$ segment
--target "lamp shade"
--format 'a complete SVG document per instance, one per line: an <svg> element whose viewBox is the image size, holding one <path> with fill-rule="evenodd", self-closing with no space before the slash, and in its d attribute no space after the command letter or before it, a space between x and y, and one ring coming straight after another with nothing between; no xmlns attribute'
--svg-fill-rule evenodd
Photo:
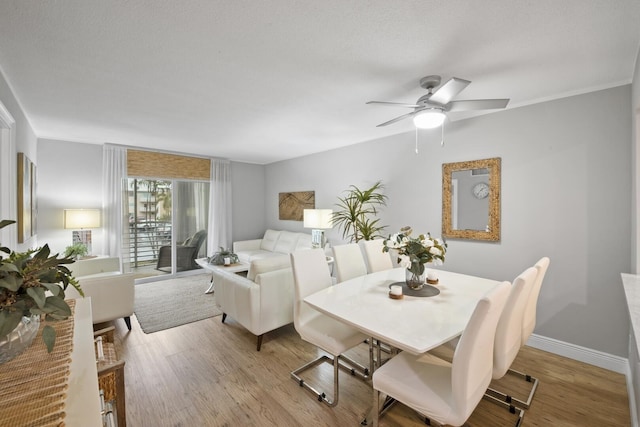
<svg viewBox="0 0 640 427"><path fill-rule="evenodd" d="M64 209L64 229L70 229L96 228L100 227L100 209Z"/></svg>
<svg viewBox="0 0 640 427"><path fill-rule="evenodd" d="M304 209L303 214L303 228L324 229L329 229L333 227L331 222L333 210L331 209Z"/></svg>
<svg viewBox="0 0 640 427"><path fill-rule="evenodd" d="M417 128L426 129L434 128L442 125L446 117L443 111L439 109L428 109L420 112L413 116L413 120L414 124Z"/></svg>

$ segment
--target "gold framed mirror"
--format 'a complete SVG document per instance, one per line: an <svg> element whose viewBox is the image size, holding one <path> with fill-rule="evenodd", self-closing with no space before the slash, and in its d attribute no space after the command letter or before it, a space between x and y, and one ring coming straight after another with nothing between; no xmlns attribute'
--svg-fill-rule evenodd
<svg viewBox="0 0 640 427"><path fill-rule="evenodd" d="M442 164L442 235L446 238L493 241L500 241L500 237L501 157L488 159Z"/></svg>

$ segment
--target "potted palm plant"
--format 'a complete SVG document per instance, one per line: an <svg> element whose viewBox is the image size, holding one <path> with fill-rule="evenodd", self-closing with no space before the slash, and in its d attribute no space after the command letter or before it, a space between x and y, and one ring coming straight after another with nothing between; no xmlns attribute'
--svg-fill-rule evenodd
<svg viewBox="0 0 640 427"><path fill-rule="evenodd" d="M387 226L383 226L379 224L379 218L376 218L379 207L386 206L387 196L380 191L384 188L380 180L370 188L362 190L352 184L348 190L346 190L346 196L338 198L339 202L335 205L339 208L332 215L332 223L342 228L342 234L344 239L348 238L352 242L357 242L361 240L372 240L379 237L383 237L382 232Z"/></svg>
<svg viewBox="0 0 640 427"><path fill-rule="evenodd" d="M67 319L71 314L71 309L65 301L65 291L70 284L83 296L84 295L77 281L66 266L75 261L68 257L59 258L57 254L51 255L49 247L45 243L43 247L22 252L16 252L6 247L0 247L0 363L10 360L29 346L38 329L42 315L45 321L53 321ZM46 325L42 332L42 338L50 353L55 345L56 332L52 326ZM12 220L1 220L0 229L14 223Z"/></svg>

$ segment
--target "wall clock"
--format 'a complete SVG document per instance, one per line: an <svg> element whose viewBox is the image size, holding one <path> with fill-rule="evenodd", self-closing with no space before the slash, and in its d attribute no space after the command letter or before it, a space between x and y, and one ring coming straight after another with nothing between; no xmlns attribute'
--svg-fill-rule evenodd
<svg viewBox="0 0 640 427"><path fill-rule="evenodd" d="M473 195L478 199L482 199L486 198L489 194L489 187L487 183L482 182L477 184L473 187Z"/></svg>

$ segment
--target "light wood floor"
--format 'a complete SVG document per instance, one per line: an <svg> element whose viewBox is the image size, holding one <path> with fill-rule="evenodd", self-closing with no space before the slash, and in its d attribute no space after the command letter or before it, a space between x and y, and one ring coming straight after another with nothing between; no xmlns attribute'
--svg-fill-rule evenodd
<svg viewBox="0 0 640 427"><path fill-rule="evenodd" d="M142 332L136 320L132 318L133 330L128 332L122 320L114 322L126 364L125 368L127 423L129 427L186 426L358 426L372 403L371 385L341 372L339 405L332 409L318 402L290 378L289 372L315 357L318 350L300 339L292 324L266 335L260 352L255 352L256 338L230 318L223 325L219 316L148 335ZM622 375L525 346L514 363L514 368L537 376L541 382L532 405L524 417L523 426L629 426L630 420L625 379ZM468 422L470 426L512 426L516 418L504 409L487 401L482 401ZM414 413L401 405L395 405L381 420L381 426L420 426L424 424ZM326 363L303 376L310 381L323 381L328 395L332 392L330 367ZM362 345L351 354L366 363L368 353L366 345Z"/></svg>

